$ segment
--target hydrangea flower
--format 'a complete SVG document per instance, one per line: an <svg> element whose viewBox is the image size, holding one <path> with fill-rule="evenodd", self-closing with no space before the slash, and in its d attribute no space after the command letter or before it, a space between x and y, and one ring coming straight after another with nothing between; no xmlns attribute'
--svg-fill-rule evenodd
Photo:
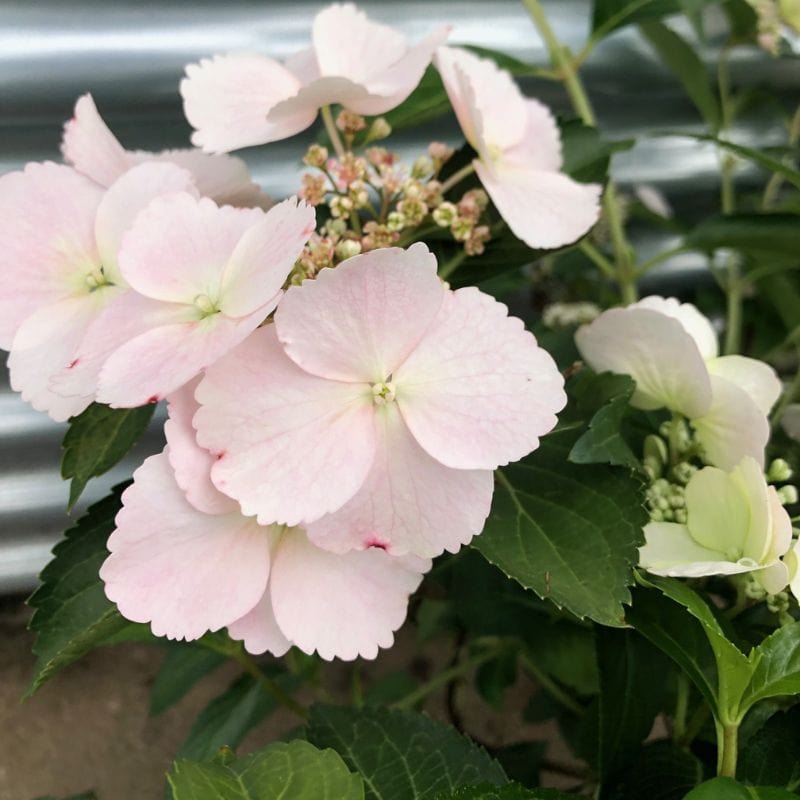
<svg viewBox="0 0 800 800"><path fill-rule="evenodd" d="M151 624L154 634L187 641L224 627L251 652L282 655L293 645L310 654L316 651L324 659L375 658L380 647L389 647L406 616L408 599L431 563L414 557L395 558L377 549L339 555L317 548L302 529L260 525L252 518L243 516L235 503L215 490L208 479L209 455L195 444L190 421L195 408L192 384L169 398L168 445L162 454L148 458L134 475L134 484L123 493L123 505L108 543L111 553L100 569L106 593L127 619Z"/></svg>
<svg viewBox="0 0 800 800"><path fill-rule="evenodd" d="M125 237L119 257L119 271L133 290L115 299L90 326L80 349L55 384L64 393L94 390L98 401L117 407L134 407L159 400L177 389L240 342L272 312L283 294L281 288L315 226L315 211L292 197L267 211L217 206L213 201L184 192L156 198L137 217Z"/></svg>
<svg viewBox="0 0 800 800"><path fill-rule="evenodd" d="M648 410L665 408L688 417L708 462L730 471L747 455L763 466L765 447L769 437L768 414L781 392L781 383L774 370L764 362L736 355L718 357L717 335L709 321L694 305L652 295L625 308L610 309L576 332L575 342L584 360L597 372L609 371L629 375L636 381L636 389L631 402L635 407Z"/></svg>
<svg viewBox="0 0 800 800"><path fill-rule="evenodd" d="M449 29L442 28L432 33L415 46L410 46L402 32L370 20L351 3L335 3L316 15L312 29L313 46L296 54L284 64L262 55L243 53L218 56L188 66L180 87L187 119L196 130L192 142L209 153L220 153L290 137L309 127L314 121L320 107L337 103L358 114L375 115L384 113L402 103L418 84L436 49L446 38Z"/></svg>
<svg viewBox="0 0 800 800"><path fill-rule="evenodd" d="M754 458L746 457L731 471L727 472L715 467L705 467L693 475L685 489L687 524L651 521L644 529L646 544L640 548L640 565L654 574L678 577L698 577L707 575L751 573L767 592L774 594L784 589L789 581L789 570L781 559L790 547L792 536L791 520L782 505L774 487L767 485L760 466Z"/></svg>
<svg viewBox="0 0 800 800"><path fill-rule="evenodd" d="M199 443L217 456L211 475L216 487L239 501L245 514L255 514L262 523L304 524L312 541L337 552L378 546L393 554L413 553L425 557L456 550L481 530L490 506L494 468L527 455L553 426L566 401L563 380L554 363L519 320L508 316L506 307L473 287L451 291L437 278L435 258L422 243L405 250L390 247L353 257L288 290L275 315L275 323L259 330L206 373L195 394L201 406L194 419Z"/></svg>
<svg viewBox="0 0 800 800"><path fill-rule="evenodd" d="M102 119L90 94L84 94L76 102L72 118L65 123L61 146L61 150L66 162L101 186L108 187L130 168L146 161L161 161L175 164L190 171L200 194L211 198L220 205L268 208L273 202L252 180L245 162L233 156L210 155L198 149L175 149L158 152L130 151L124 148Z"/></svg>
<svg viewBox="0 0 800 800"><path fill-rule="evenodd" d="M493 61L481 58L461 48L439 47L435 60L465 138L478 154L472 165L497 209L516 236L533 248L555 248L571 243L583 236L599 218L600 185L578 183L563 173L560 134L551 112L537 100L524 97L508 72L499 68Z"/></svg>
<svg viewBox="0 0 800 800"><path fill-rule="evenodd" d="M70 167L47 162L28 164L24 170L0 176L0 270L4 274L0 294L0 347L11 352L9 363L12 386L38 410L47 411L54 420L62 421L86 408L94 398L93 387L82 386L65 394L53 390L52 381L64 367L74 361L87 329L114 300L127 293L127 283L119 268L119 253L122 237L142 208L162 193L181 191L197 193L190 173L173 164L144 163L125 172L106 191Z"/></svg>

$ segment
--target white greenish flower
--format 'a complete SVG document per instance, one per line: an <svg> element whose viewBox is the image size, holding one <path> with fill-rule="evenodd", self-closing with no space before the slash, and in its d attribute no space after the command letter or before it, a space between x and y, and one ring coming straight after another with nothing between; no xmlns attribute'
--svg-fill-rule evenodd
<svg viewBox="0 0 800 800"><path fill-rule="evenodd" d="M752 457L762 468L770 430L767 415L781 393L781 383L775 371L768 365L758 360L737 355L719 356L717 336L712 324L694 305L653 295L627 307L608 310L576 332L576 345L587 364L597 372L607 371L632 376L637 386L631 401L633 406L646 410L666 408L689 418L707 462L730 471L746 456Z"/></svg>
<svg viewBox="0 0 800 800"><path fill-rule="evenodd" d="M645 545L640 548L640 566L657 575L677 577L693 577L749 573L770 594L777 594L789 584L791 567L783 557L791 545L792 537L791 521L774 487L768 486L761 469L753 458L745 457L730 473L714 467L704 467L691 478L685 489L686 524L652 521L645 528Z"/></svg>
<svg viewBox="0 0 800 800"><path fill-rule="evenodd" d="M783 558L783 562L786 566L788 571L788 584L791 591L798 600L800 600L800 539L797 539L792 546L786 553Z"/></svg>

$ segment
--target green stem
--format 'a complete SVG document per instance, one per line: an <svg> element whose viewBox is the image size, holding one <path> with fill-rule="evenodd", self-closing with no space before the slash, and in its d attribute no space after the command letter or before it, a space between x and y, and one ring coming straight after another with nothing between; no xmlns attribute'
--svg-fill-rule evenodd
<svg viewBox="0 0 800 800"><path fill-rule="evenodd" d="M331 109L329 105L324 105L321 109L322 118L327 132L335 151L340 158L345 155L346 151L339 133L334 121Z"/></svg>
<svg viewBox="0 0 800 800"><path fill-rule="evenodd" d="M689 695L689 680L683 672L678 674L677 683L677 692L675 710L673 720L673 740L677 742L682 741L686 733L686 729Z"/></svg>
<svg viewBox="0 0 800 800"><path fill-rule="evenodd" d="M597 248L590 242L586 238L579 243L579 248L600 270L605 276L613 280L616 275L614 266L610 260Z"/></svg>
<svg viewBox="0 0 800 800"><path fill-rule="evenodd" d="M637 276L641 277L659 264L668 259L675 256L691 250L684 245L680 245L662 252L648 260L640 264L637 271Z"/></svg>
<svg viewBox="0 0 800 800"><path fill-rule="evenodd" d="M462 180L475 172L474 164L470 163L458 170L445 180L440 189L441 193L445 194Z"/></svg>
<svg viewBox="0 0 800 800"><path fill-rule="evenodd" d="M453 274L456 270L463 263L467 256L466 251L462 249L439 269L438 274L441 280L445 280Z"/></svg>
<svg viewBox="0 0 800 800"><path fill-rule="evenodd" d="M497 656L501 648L493 648L464 660L441 672L408 694L391 705L395 708L404 709L412 708L434 691L446 685L452 681L464 675L485 662Z"/></svg>
<svg viewBox="0 0 800 800"><path fill-rule="evenodd" d="M724 346L725 355L735 354L739 352L741 344L742 308L744 283L742 277L740 268L735 255L728 257L725 286L727 297L727 311L726 332Z"/></svg>
<svg viewBox="0 0 800 800"><path fill-rule="evenodd" d="M544 690L554 700L560 705L575 715L580 716L584 713L584 709L581 704L565 691L548 675L537 665L530 658L527 654L523 653L521 656L521 661L526 670L534 677L540 688Z"/></svg>
<svg viewBox="0 0 800 800"><path fill-rule="evenodd" d="M782 175L778 173L774 173L771 177L765 188L762 200L762 207L766 210L772 207L777 199L780 190L784 180ZM789 126L789 146L794 147L800 140L800 107L799 105L793 116Z"/></svg>
<svg viewBox="0 0 800 800"><path fill-rule="evenodd" d="M718 755L718 768L717 772L718 776L735 778L738 756L738 733L739 725L734 723L723 723L717 722L717 729Z"/></svg>
<svg viewBox="0 0 800 800"><path fill-rule="evenodd" d="M576 63L568 49L561 44L551 26L544 10L539 0L522 0L547 47L552 63L560 72L565 87L576 113L586 125L596 127L596 118L586 91L576 69ZM622 217L613 181L609 178L602 200L603 211L610 230L615 256L615 272L622 300L626 305L637 299L636 276L631 250L625 235Z"/></svg>

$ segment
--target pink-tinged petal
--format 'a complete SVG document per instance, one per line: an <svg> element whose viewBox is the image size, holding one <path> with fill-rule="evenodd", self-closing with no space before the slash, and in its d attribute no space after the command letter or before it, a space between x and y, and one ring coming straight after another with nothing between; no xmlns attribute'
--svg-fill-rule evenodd
<svg viewBox="0 0 800 800"><path fill-rule="evenodd" d="M321 549L312 544L301 529L286 531L275 549L269 587L276 620L283 633L296 647L309 654L316 652L324 659L376 658L379 649L392 646L394 632L401 626L406 616L409 596L415 591L430 563L417 559L395 558L377 549L338 555Z"/></svg>
<svg viewBox="0 0 800 800"><path fill-rule="evenodd" d="M397 402L404 419L419 444L434 458L446 466L462 469L490 470L521 458L538 447L539 438L551 430L557 422L556 415L566 404L563 379L550 355L537 345L535 337L525 329L521 320L509 316L507 307L471 286L447 294L439 314L416 349L394 375Z"/></svg>
<svg viewBox="0 0 800 800"><path fill-rule="evenodd" d="M135 622L150 623L154 634L174 639L197 639L208 631L216 631L246 614L257 604L265 589L270 571L269 535L266 529L237 513L222 515L205 515L190 505L175 482L166 452L147 459L134 474L134 484L123 493L123 507L116 517L116 529L108 540L109 556L99 570L107 596L116 603L123 616Z"/></svg>
<svg viewBox="0 0 800 800"><path fill-rule="evenodd" d="M120 291L87 327L83 337L71 360L62 364L62 369L52 376L50 383L52 389L63 396L83 396L96 395L100 370L113 352L143 333L156 327L187 321L196 317L195 310L189 307L155 301L131 291Z"/></svg>
<svg viewBox="0 0 800 800"><path fill-rule="evenodd" d="M228 155L211 155L193 147L192 149L175 149L152 153L144 151L136 151L128 153L132 163L137 164L149 161L174 164L190 172L200 195L209 197L219 205L229 205L242 208L257 207L266 210L273 205L272 199L257 185L253 182L247 166L241 158Z"/></svg>
<svg viewBox="0 0 800 800"><path fill-rule="evenodd" d="M718 339L716 331L708 318L703 315L692 303L682 303L674 297L666 298L655 295L644 298L633 304L631 308L644 308L659 312L678 320L694 340L704 360L715 359L718 353Z"/></svg>
<svg viewBox="0 0 800 800"><path fill-rule="evenodd" d="M697 439L703 448L705 461L727 471L733 470L744 457L751 456L763 469L764 453L770 430L767 418L748 394L736 385L718 376L711 375L712 403L707 413L691 420Z"/></svg>
<svg viewBox="0 0 800 800"><path fill-rule="evenodd" d="M87 291L86 274L99 272L100 262L95 243L94 228L95 213L102 196L102 189L72 168L46 162L28 164L24 171L9 173L0 177L0 272L0 348L9 350L16 330L25 318L41 307L73 295Z"/></svg>
<svg viewBox="0 0 800 800"><path fill-rule="evenodd" d="M364 86L345 77L323 76L298 89L296 94L275 104L268 113L268 122L277 126L284 125L285 121L310 115L316 116L318 109L326 105L339 104L351 110L361 107L363 103L368 103L371 97Z"/></svg>
<svg viewBox="0 0 800 800"><path fill-rule="evenodd" d="M293 197L271 208L264 218L246 231L236 246L225 267L221 283L219 309L229 317L241 317L251 313L271 299L277 296L315 227L315 209Z"/></svg>
<svg viewBox="0 0 800 800"><path fill-rule="evenodd" d="M184 492L189 503L200 511L207 514L225 514L238 510L238 504L232 499L223 494L212 484L210 476L211 469L216 459L211 453L198 445L192 419L199 406L194 397L194 392L201 378L199 376L167 397L168 418L164 426L164 431L167 442L169 462L174 472L175 481Z"/></svg>
<svg viewBox="0 0 800 800"><path fill-rule="evenodd" d="M632 376L637 386L631 402L636 407L649 410L665 407L691 417L699 417L707 413L711 405L711 382L703 359L693 338L677 320L659 312L641 308L609 309L590 324L581 327L574 338L582 357L591 368L599 373L607 371Z"/></svg>
<svg viewBox="0 0 800 800"><path fill-rule="evenodd" d="M100 116L91 94L85 94L77 100L72 117L64 126L61 150L65 160L72 165L81 173L104 187L108 187L130 167L131 163L128 154Z"/></svg>
<svg viewBox="0 0 800 800"><path fill-rule="evenodd" d="M91 393L80 396L65 397L51 389L50 378L71 361L87 327L117 290L109 287L94 292L61 300L43 307L26 319L19 328L13 342L8 362L11 386L37 410L47 412L55 421L63 421L85 409L94 399Z"/></svg>
<svg viewBox="0 0 800 800"><path fill-rule="evenodd" d="M290 648L292 644L284 635L278 626L272 605L270 590L268 586L261 599L254 609L240 619L228 626L228 632L233 639L242 641L246 650L256 656L268 652L274 656L279 657L285 654Z"/></svg>
<svg viewBox="0 0 800 800"><path fill-rule="evenodd" d="M208 371L194 394L201 406L194 419L199 444L217 454L219 459L212 469L212 480L221 491L237 499L246 515L255 515L265 524L276 522L294 525L304 520L312 521L341 507L361 486L367 475L376 449L372 397L369 387L321 379L304 372L284 354L272 324L260 329Z"/></svg>
<svg viewBox="0 0 800 800"><path fill-rule="evenodd" d="M313 47L308 47L290 56L284 61L284 65L298 80L302 85L306 85L321 77L315 51Z"/></svg>
<svg viewBox="0 0 800 800"><path fill-rule="evenodd" d="M269 111L281 101L294 96L300 88L300 82L290 71L276 61L260 55L246 54L231 54L202 60L186 67L186 77L180 83L186 118L196 130L192 137L192 143L211 153L223 153L244 147L261 144L289 137L309 127L316 117L317 109L302 108L273 122L268 120Z"/></svg>
<svg viewBox="0 0 800 800"><path fill-rule="evenodd" d="M481 531L490 510L494 477L490 470L458 470L443 466L422 449L408 430L394 403L380 407L377 414L378 442L375 460L364 484L354 497L339 510L308 526L308 537L321 547L337 552L378 547L393 555L414 554L421 557L435 557L445 551L455 552Z"/></svg>
<svg viewBox="0 0 800 800"><path fill-rule="evenodd" d="M503 157L504 161L537 170L556 172L560 170L563 162L561 136L556 120L549 108L537 100L525 98L526 124L522 138L519 143L505 150Z"/></svg>
<svg viewBox="0 0 800 800"><path fill-rule="evenodd" d="M639 548L640 566L653 574L676 577L696 577L721 574L738 574L751 571L759 565L752 561L741 562L726 560L724 554L702 546L693 539L686 526L674 523L662 522L650 522L644 528L646 544Z"/></svg>
<svg viewBox="0 0 800 800"><path fill-rule="evenodd" d="M208 198L196 198L186 193L156 197L137 217L124 239L118 258L122 275L134 289L145 296L164 301L192 304L198 296L205 295L214 306L219 299L221 279L226 264L246 231L264 219L265 215L260 209L239 209L217 206Z"/></svg>
<svg viewBox="0 0 800 800"><path fill-rule="evenodd" d="M476 159L474 165L477 174L500 214L516 236L534 249L552 249L575 242L590 230L599 217L599 200L602 188L597 184L578 183L565 174L540 170L509 164L490 166Z"/></svg>
<svg viewBox="0 0 800 800"><path fill-rule="evenodd" d="M712 359L707 362L709 372L737 385L751 397L763 414L768 415L775 403L781 395L783 389L781 381L773 368L762 361L737 355L731 355Z"/></svg>
<svg viewBox="0 0 800 800"><path fill-rule="evenodd" d="M233 320L220 313L196 320L157 327L140 335L113 352L105 362L99 374L97 400L113 407L135 407L157 401L177 390L244 340L275 307L271 305L257 310L249 316Z"/></svg>
<svg viewBox="0 0 800 800"><path fill-rule="evenodd" d="M138 165L127 171L111 185L98 206L95 222L95 232L97 245L106 278L116 285L124 284L117 261L124 234L129 230L138 214L156 197L167 193L186 192L195 197L199 196L190 172L174 164L149 162Z"/></svg>
<svg viewBox="0 0 800 800"><path fill-rule="evenodd" d="M436 64L457 117L467 140L481 153L487 153L490 148L502 151L521 143L530 117L525 99L508 72L499 68L493 61L479 57L463 48L441 47L436 51Z"/></svg>
<svg viewBox="0 0 800 800"><path fill-rule="evenodd" d="M424 244L415 244L407 250L396 248L379 249L347 260L334 269L322 270L316 279L288 290L276 313L276 328L287 355L303 369L313 374L334 380L375 382L387 380L418 344L440 309L445 291L436 274L436 260Z"/></svg>

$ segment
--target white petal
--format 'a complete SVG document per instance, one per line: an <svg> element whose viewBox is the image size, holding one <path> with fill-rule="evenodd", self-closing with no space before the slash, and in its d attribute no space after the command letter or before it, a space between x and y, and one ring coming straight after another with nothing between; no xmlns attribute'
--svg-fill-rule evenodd
<svg viewBox="0 0 800 800"><path fill-rule="evenodd" d="M709 319L704 316L692 303L682 303L674 297L665 298L657 295L651 295L640 300L629 307L636 308L644 308L659 312L678 320L690 336L694 339L701 354L705 360L716 358L718 351L718 339L717 334Z"/></svg>
<svg viewBox="0 0 800 800"><path fill-rule="evenodd" d="M777 374L773 368L762 361L737 355L731 355L712 359L707 362L707 367L712 374L719 376L743 389L755 402L763 414L767 416L782 392L782 384Z"/></svg>

